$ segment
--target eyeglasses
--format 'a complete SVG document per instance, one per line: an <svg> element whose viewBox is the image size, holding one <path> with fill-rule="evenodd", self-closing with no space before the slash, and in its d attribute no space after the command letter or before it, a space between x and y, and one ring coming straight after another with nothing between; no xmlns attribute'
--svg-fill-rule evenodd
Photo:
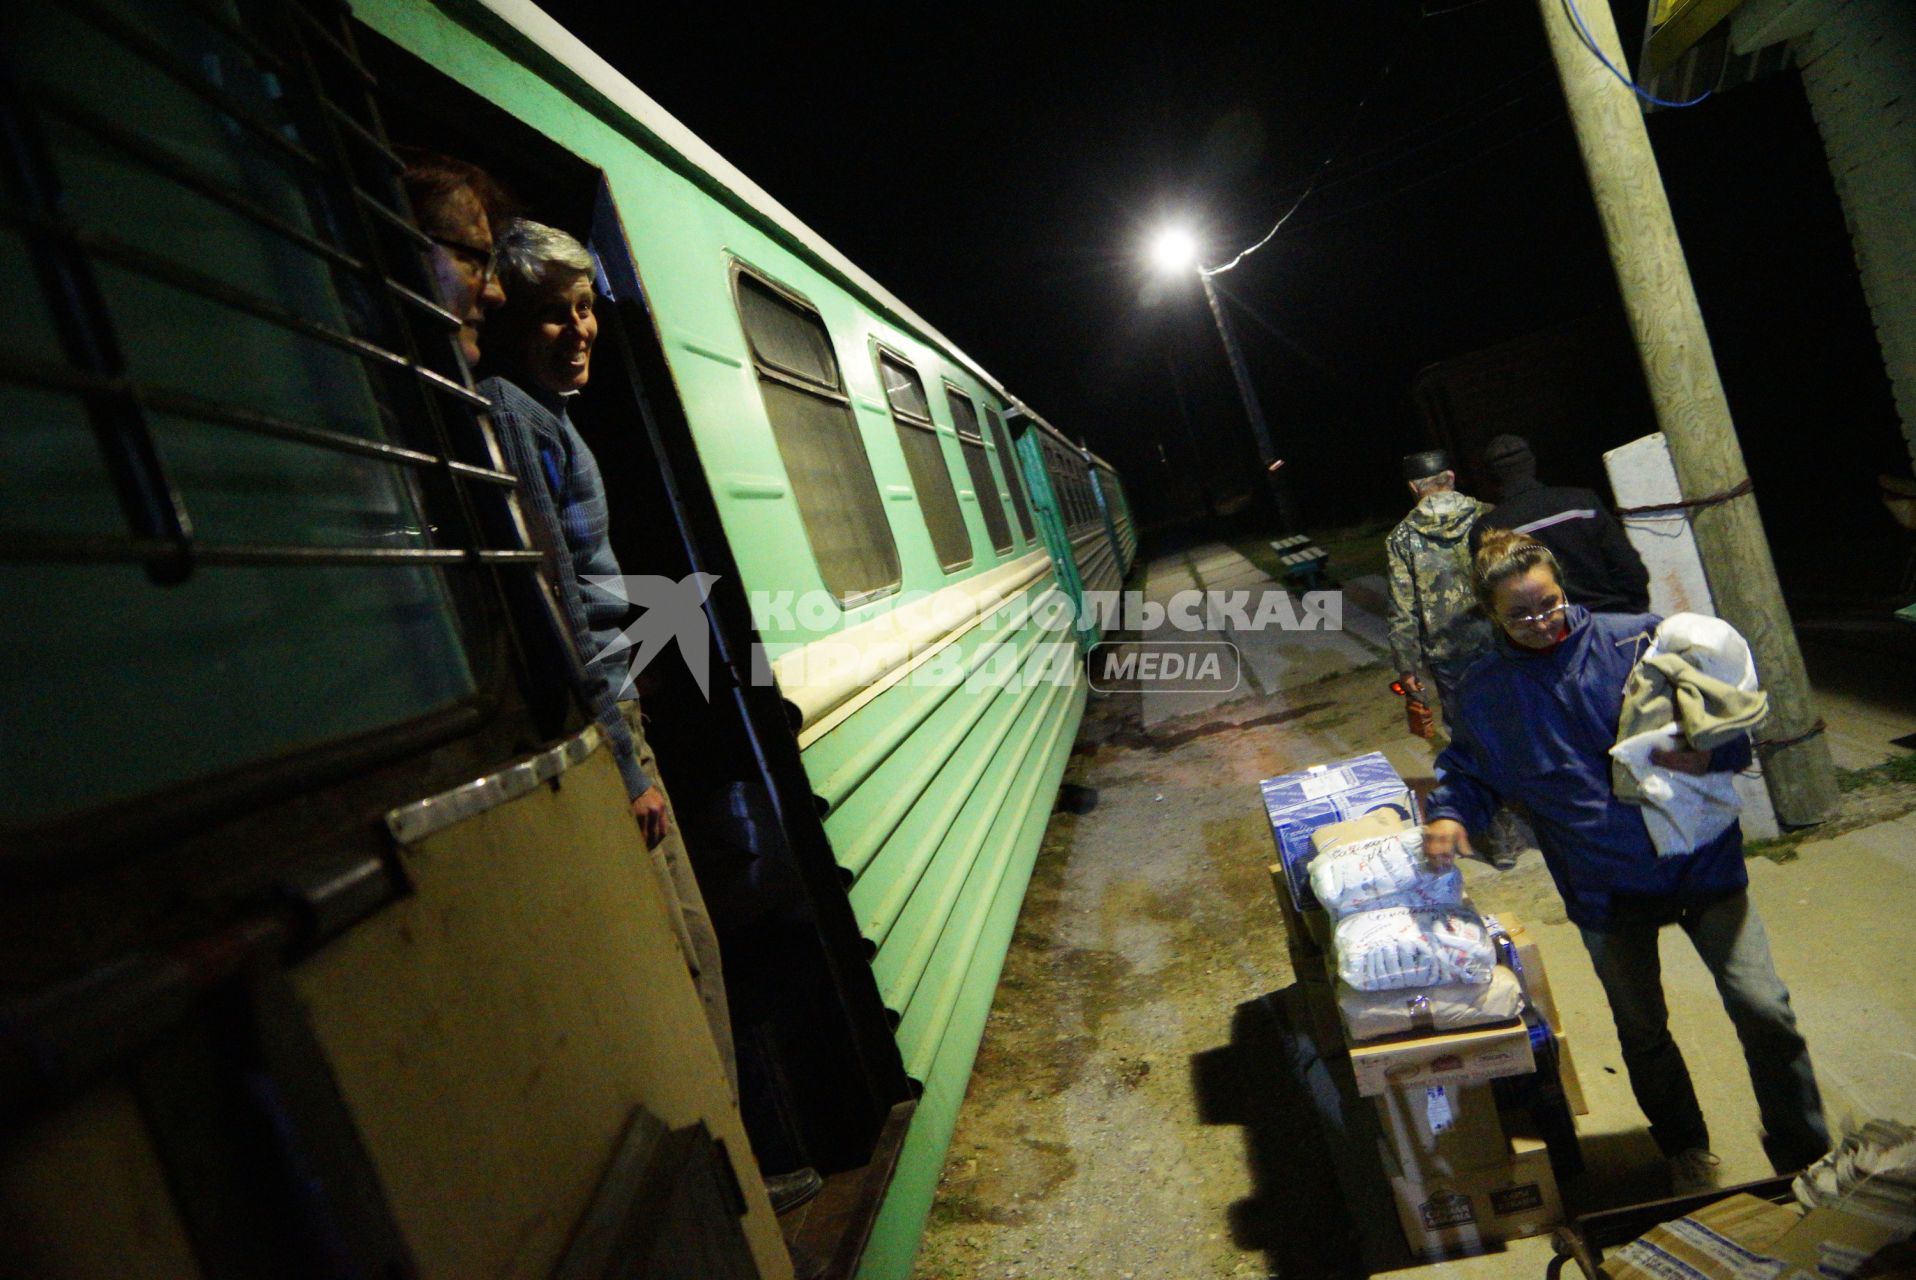
<svg viewBox="0 0 1916 1280"><path fill-rule="evenodd" d="M497 273L498 253L496 246L482 247L462 240L429 233L428 238L435 244L479 269L482 288Z"/></svg>
<svg viewBox="0 0 1916 1280"><path fill-rule="evenodd" d="M1552 622L1568 608L1568 601L1560 599L1556 604L1537 614L1508 614L1501 617L1504 625L1512 628L1526 626L1542 627Z"/></svg>

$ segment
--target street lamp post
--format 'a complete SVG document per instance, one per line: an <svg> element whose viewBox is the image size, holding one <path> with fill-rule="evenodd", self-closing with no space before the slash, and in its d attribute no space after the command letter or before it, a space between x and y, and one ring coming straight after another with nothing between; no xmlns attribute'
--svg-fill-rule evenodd
<svg viewBox="0 0 1916 1280"><path fill-rule="evenodd" d="M1235 383L1254 436L1265 477L1268 482L1283 533L1294 532L1295 523L1282 481L1277 473L1280 466L1269 429L1249 375L1248 369L1209 272L1198 262L1198 244L1190 232L1171 227L1160 233L1152 248L1152 255L1159 268L1167 273L1195 272L1200 282L1220 339L1233 373Z"/></svg>

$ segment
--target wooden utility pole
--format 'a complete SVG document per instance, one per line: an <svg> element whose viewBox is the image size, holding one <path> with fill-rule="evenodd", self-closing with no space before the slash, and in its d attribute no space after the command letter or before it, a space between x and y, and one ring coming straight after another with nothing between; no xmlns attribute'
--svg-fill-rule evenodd
<svg viewBox="0 0 1916 1280"><path fill-rule="evenodd" d="M1565 0L1537 0L1651 396L1687 502L1727 494L1747 482L1747 471L1637 98L1586 46ZM1753 493L1694 507L1691 522L1718 613L1749 640L1772 710L1760 736L1782 744L1766 754L1763 768L1778 819L1787 826L1809 825L1829 818L1838 799L1834 770L1825 736L1820 731L1800 650L1785 605ZM1577 10L1596 45L1616 68L1627 68L1608 0L1578 0Z"/></svg>

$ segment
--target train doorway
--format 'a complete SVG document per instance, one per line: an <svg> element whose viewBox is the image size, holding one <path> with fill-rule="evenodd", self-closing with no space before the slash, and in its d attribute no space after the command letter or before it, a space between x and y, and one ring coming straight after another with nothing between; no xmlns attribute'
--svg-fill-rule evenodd
<svg viewBox="0 0 1916 1280"><path fill-rule="evenodd" d="M612 544L622 574L682 583L692 574L706 575L707 669L701 682L678 645L667 645L634 679L645 730L719 936L738 1062L741 1107L761 1165L770 1175L808 1165L827 1175L855 1175L874 1211L883 1189L863 1172L886 1163L902 1139L913 1095L803 766L787 709L766 673L754 671L754 623L666 358L632 245L644 235L645 210L620 205L605 175L506 111L368 31L362 51L381 84L388 132L394 141L457 157L487 170L518 200L523 216L561 228L587 243L599 262L598 334L590 380L568 409L604 474Z"/></svg>

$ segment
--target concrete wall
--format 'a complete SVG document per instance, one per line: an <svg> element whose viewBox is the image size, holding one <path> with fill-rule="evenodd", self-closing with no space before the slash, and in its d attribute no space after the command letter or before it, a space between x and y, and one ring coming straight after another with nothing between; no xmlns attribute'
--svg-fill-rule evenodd
<svg viewBox="0 0 1916 1280"><path fill-rule="evenodd" d="M1865 295L1869 304L1911 455L1916 459L1916 8L1907 0L1749 0L1732 19L1732 38L1738 53L1750 52L1781 40L1790 40L1846 217Z"/></svg>
<svg viewBox="0 0 1916 1280"><path fill-rule="evenodd" d="M1718 616L1688 515L1680 513L1622 517L1626 533L1649 571L1650 611L1666 617L1681 611ZM1619 508L1645 507L1682 501L1682 494L1665 435L1653 433L1602 455ZM1741 819L1746 839L1767 839L1777 836L1780 830L1758 761L1734 780L1744 806Z"/></svg>

